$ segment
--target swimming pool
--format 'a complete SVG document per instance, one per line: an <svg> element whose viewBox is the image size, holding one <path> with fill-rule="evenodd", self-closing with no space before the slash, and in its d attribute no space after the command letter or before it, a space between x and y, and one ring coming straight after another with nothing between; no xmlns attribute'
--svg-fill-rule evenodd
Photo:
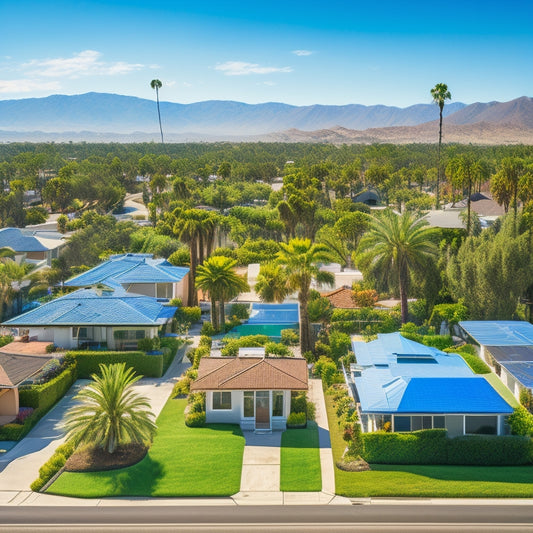
<svg viewBox="0 0 533 533"><path fill-rule="evenodd" d="M293 329L298 330L298 323L272 324L252 324L246 323L235 327L226 334L226 337L235 338L239 338L243 336L254 335L265 335L274 340L279 341L281 337L281 331L285 329Z"/></svg>

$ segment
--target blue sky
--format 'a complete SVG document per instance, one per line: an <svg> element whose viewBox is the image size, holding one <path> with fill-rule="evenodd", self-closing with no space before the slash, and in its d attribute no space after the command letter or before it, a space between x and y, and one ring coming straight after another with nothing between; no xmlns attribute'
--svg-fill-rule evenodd
<svg viewBox="0 0 533 533"><path fill-rule="evenodd" d="M235 100L249 103L282 102L297 105L324 104L382 104L402 107L430 101L429 89L440 81L448 84L454 102L507 101L524 95L532 97L533 77L533 2L529 0L466 0L443 3L357 0L285 1L175 1L113 0L101 1L7 0L0 3L0 100L39 97L55 94L78 94L92 91L117 93L153 99L150 79L161 79L160 100L185 103L207 100Z"/></svg>

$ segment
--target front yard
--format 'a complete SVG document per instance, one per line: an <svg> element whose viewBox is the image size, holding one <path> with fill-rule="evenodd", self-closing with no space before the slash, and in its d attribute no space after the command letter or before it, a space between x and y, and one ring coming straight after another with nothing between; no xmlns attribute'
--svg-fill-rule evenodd
<svg viewBox="0 0 533 533"><path fill-rule="evenodd" d="M240 487L244 439L239 426L222 424L210 425L204 428L188 428L184 423L184 410L187 400L169 399L157 420L158 431L151 448L145 458L137 464L124 469L102 472L88 472L84 473L64 472L52 485L46 493L87 498L129 496L175 497L198 496L227 496L237 493Z"/></svg>
<svg viewBox="0 0 533 533"><path fill-rule="evenodd" d="M372 470L361 472L346 472L335 467L335 485L337 494L349 497L425 497L450 498L533 498L533 466L494 467L472 466L424 465L370 465ZM334 459L336 463L342 456L345 446L332 404L332 397L326 394L325 397Z"/></svg>
<svg viewBox="0 0 533 533"><path fill-rule="evenodd" d="M281 449L280 491L298 492L321 491L322 484L318 432L316 423L308 421L308 426L304 429L288 429L282 433Z"/></svg>

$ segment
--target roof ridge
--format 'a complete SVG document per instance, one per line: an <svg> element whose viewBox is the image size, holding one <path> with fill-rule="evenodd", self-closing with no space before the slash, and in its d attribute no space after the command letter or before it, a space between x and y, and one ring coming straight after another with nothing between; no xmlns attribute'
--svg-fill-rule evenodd
<svg viewBox="0 0 533 533"><path fill-rule="evenodd" d="M244 373L249 371L257 366L261 364L261 362L265 360L261 358L258 362L248 367L244 368L240 371L228 377L220 382L220 384L222 384L232 379L234 379L238 377ZM235 357L235 361L239 360L238 356L236 359ZM243 359L247 359L245 358L240 358Z"/></svg>
<svg viewBox="0 0 533 533"><path fill-rule="evenodd" d="M224 365L216 368L214 368L203 376L194 380L195 384L205 379L210 376L214 373L217 372L231 363L231 360L229 360L224 362ZM219 357L216 359L224 359L224 357ZM210 356L207 358L211 358Z"/></svg>

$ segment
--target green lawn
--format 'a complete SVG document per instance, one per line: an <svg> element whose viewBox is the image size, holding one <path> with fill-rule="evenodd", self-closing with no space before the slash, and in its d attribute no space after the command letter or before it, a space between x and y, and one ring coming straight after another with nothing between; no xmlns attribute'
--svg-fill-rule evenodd
<svg viewBox="0 0 533 533"><path fill-rule="evenodd" d="M280 490L294 492L321 491L322 486L321 475L320 454L318 446L319 442L317 425L313 422L308 422L308 427L304 429L288 429L282 434L281 449Z"/></svg>
<svg viewBox="0 0 533 533"><path fill-rule="evenodd" d="M406 497L479 498L483 497L492 498L533 498L533 466L505 467L498 467L430 465L371 465L372 470L365 472L344 472L335 467L335 481L337 494L349 497ZM326 402L334 460L339 461L345 447L341 432L338 426L330 397L326 394Z"/></svg>
<svg viewBox="0 0 533 533"><path fill-rule="evenodd" d="M239 492L240 486L244 440L239 426L222 424L212 425L205 428L189 428L185 426L183 413L187 400L179 400L169 399L157 420L158 431L148 455L136 465L123 469L105 472L79 473L64 472L47 491L47 493L80 497L137 496L179 497L190 496L227 496Z"/></svg>

